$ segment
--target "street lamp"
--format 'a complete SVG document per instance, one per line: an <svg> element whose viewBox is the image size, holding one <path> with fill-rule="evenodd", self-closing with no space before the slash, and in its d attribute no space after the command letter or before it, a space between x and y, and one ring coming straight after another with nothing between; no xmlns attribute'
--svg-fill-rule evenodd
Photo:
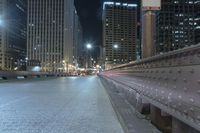
<svg viewBox="0 0 200 133"><path fill-rule="evenodd" d="M116 43L114 46L115 49L118 49L119 47Z"/></svg>
<svg viewBox="0 0 200 133"><path fill-rule="evenodd" d="M120 53L118 53L119 47L119 45L118 44L114 44L113 47L114 50L117 55L117 57L116 55L114 61L113 59L114 63L114 65L119 58L120 58L118 54Z"/></svg>
<svg viewBox="0 0 200 133"><path fill-rule="evenodd" d="M102 55L103 57L103 52L102 54L103 50L104 47L99 45L94 45L90 43L88 43L86 44L87 52L87 57L86 69L87 69L89 65L89 61L93 61L94 59L89 60L90 58L88 56L92 56L88 54L92 54L90 53L88 52L92 52L90 50L94 48L99 48L100 50L100 59L103 59ZM116 50L118 48L118 44L117 46Z"/></svg>
<svg viewBox="0 0 200 133"><path fill-rule="evenodd" d="M92 45L88 43L86 46L87 49L91 49L92 47Z"/></svg>
<svg viewBox="0 0 200 133"><path fill-rule="evenodd" d="M89 50L93 49L92 48L92 44L88 43L87 45L86 43L87 53L87 57L86 61L87 59L86 63L87 61L86 66L86 70L89 66L89 57L90 59Z"/></svg>

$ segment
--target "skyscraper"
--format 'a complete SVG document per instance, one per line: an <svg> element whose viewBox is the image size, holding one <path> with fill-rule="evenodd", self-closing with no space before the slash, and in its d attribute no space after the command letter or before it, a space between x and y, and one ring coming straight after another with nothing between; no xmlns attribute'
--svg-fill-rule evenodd
<svg viewBox="0 0 200 133"><path fill-rule="evenodd" d="M27 54L29 62L34 61L40 62L42 71L65 72L69 72L73 63L73 36L74 6L74 0L28 0L28 25L27 50Z"/></svg>
<svg viewBox="0 0 200 133"><path fill-rule="evenodd" d="M83 43L82 28L79 17L76 10L74 12L74 39L73 52L74 62L74 66L78 66L79 64L79 67L81 63L80 60L81 55L82 57L83 49Z"/></svg>
<svg viewBox="0 0 200 133"><path fill-rule="evenodd" d="M136 59L136 53L137 33L137 6L136 4L132 4L116 2L104 2L103 7L103 41L105 64L106 69L108 69L113 66L125 63L132 61Z"/></svg>
<svg viewBox="0 0 200 133"><path fill-rule="evenodd" d="M25 52L26 48L26 26L27 18L26 20L27 12L27 1L25 0L0 0L0 69L7 70L24 70L25 68L25 60L26 56Z"/></svg>
<svg viewBox="0 0 200 133"><path fill-rule="evenodd" d="M156 36L156 49L157 53L167 52L173 50L174 50L185 47L186 46L194 45L200 42L200 1L196 0L162 0L161 11L157 13L156 18L156 25L157 29Z"/></svg>

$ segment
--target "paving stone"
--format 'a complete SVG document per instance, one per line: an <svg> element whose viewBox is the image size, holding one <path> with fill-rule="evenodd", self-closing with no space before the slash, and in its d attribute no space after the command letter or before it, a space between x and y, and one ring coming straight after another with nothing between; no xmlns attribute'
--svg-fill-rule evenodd
<svg viewBox="0 0 200 133"><path fill-rule="evenodd" d="M9 82L4 83L0 83L0 133L123 133L123 130L117 118L110 102L107 94L97 76L92 76L90 77L81 77L61 78L49 80L39 81Z"/></svg>

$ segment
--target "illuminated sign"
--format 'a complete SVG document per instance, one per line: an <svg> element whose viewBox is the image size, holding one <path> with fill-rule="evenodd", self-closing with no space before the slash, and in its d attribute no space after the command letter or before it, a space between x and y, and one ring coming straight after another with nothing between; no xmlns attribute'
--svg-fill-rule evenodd
<svg viewBox="0 0 200 133"><path fill-rule="evenodd" d="M161 0L142 0L142 9L145 10L160 10L161 8Z"/></svg>
<svg viewBox="0 0 200 133"><path fill-rule="evenodd" d="M111 5L122 6L120 5L131 7L137 7L137 4L133 4L123 3L115 2L117 3L113 2L104 2L103 7L103 9L105 9L105 5Z"/></svg>

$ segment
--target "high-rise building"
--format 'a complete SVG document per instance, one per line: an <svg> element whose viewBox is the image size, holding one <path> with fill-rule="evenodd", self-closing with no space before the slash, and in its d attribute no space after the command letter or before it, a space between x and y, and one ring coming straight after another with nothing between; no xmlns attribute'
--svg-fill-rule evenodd
<svg viewBox="0 0 200 133"><path fill-rule="evenodd" d="M74 62L74 66L79 67L81 66L81 58L83 51L83 37L82 28L79 17L76 10L74 12L74 39L73 52Z"/></svg>
<svg viewBox="0 0 200 133"><path fill-rule="evenodd" d="M0 69L5 70L25 70L25 65L26 65L25 61L26 55L25 50L26 52L26 26L27 18L26 20L27 12L27 1L25 0L0 0Z"/></svg>
<svg viewBox="0 0 200 133"><path fill-rule="evenodd" d="M177 49L182 48L186 46L194 45L200 42L200 1L198 0L162 0L161 9L156 15L156 52L159 53L166 52Z"/></svg>
<svg viewBox="0 0 200 133"><path fill-rule="evenodd" d="M194 2L195 13L194 28L195 29L194 33L195 37L193 38L195 38L195 42L193 43L197 44L200 43L200 0L198 0L194 1L196 0L192 1Z"/></svg>
<svg viewBox="0 0 200 133"><path fill-rule="evenodd" d="M103 37L104 57L106 70L116 65L127 63L136 59L136 54L137 34L137 6L136 4L132 4L116 2L104 2L103 7Z"/></svg>
<svg viewBox="0 0 200 133"><path fill-rule="evenodd" d="M69 72L73 65L73 46L74 18L74 0L28 0L28 24L27 28L28 32L27 43L27 55L29 62L33 61L40 62L41 68L42 71L63 72Z"/></svg>

